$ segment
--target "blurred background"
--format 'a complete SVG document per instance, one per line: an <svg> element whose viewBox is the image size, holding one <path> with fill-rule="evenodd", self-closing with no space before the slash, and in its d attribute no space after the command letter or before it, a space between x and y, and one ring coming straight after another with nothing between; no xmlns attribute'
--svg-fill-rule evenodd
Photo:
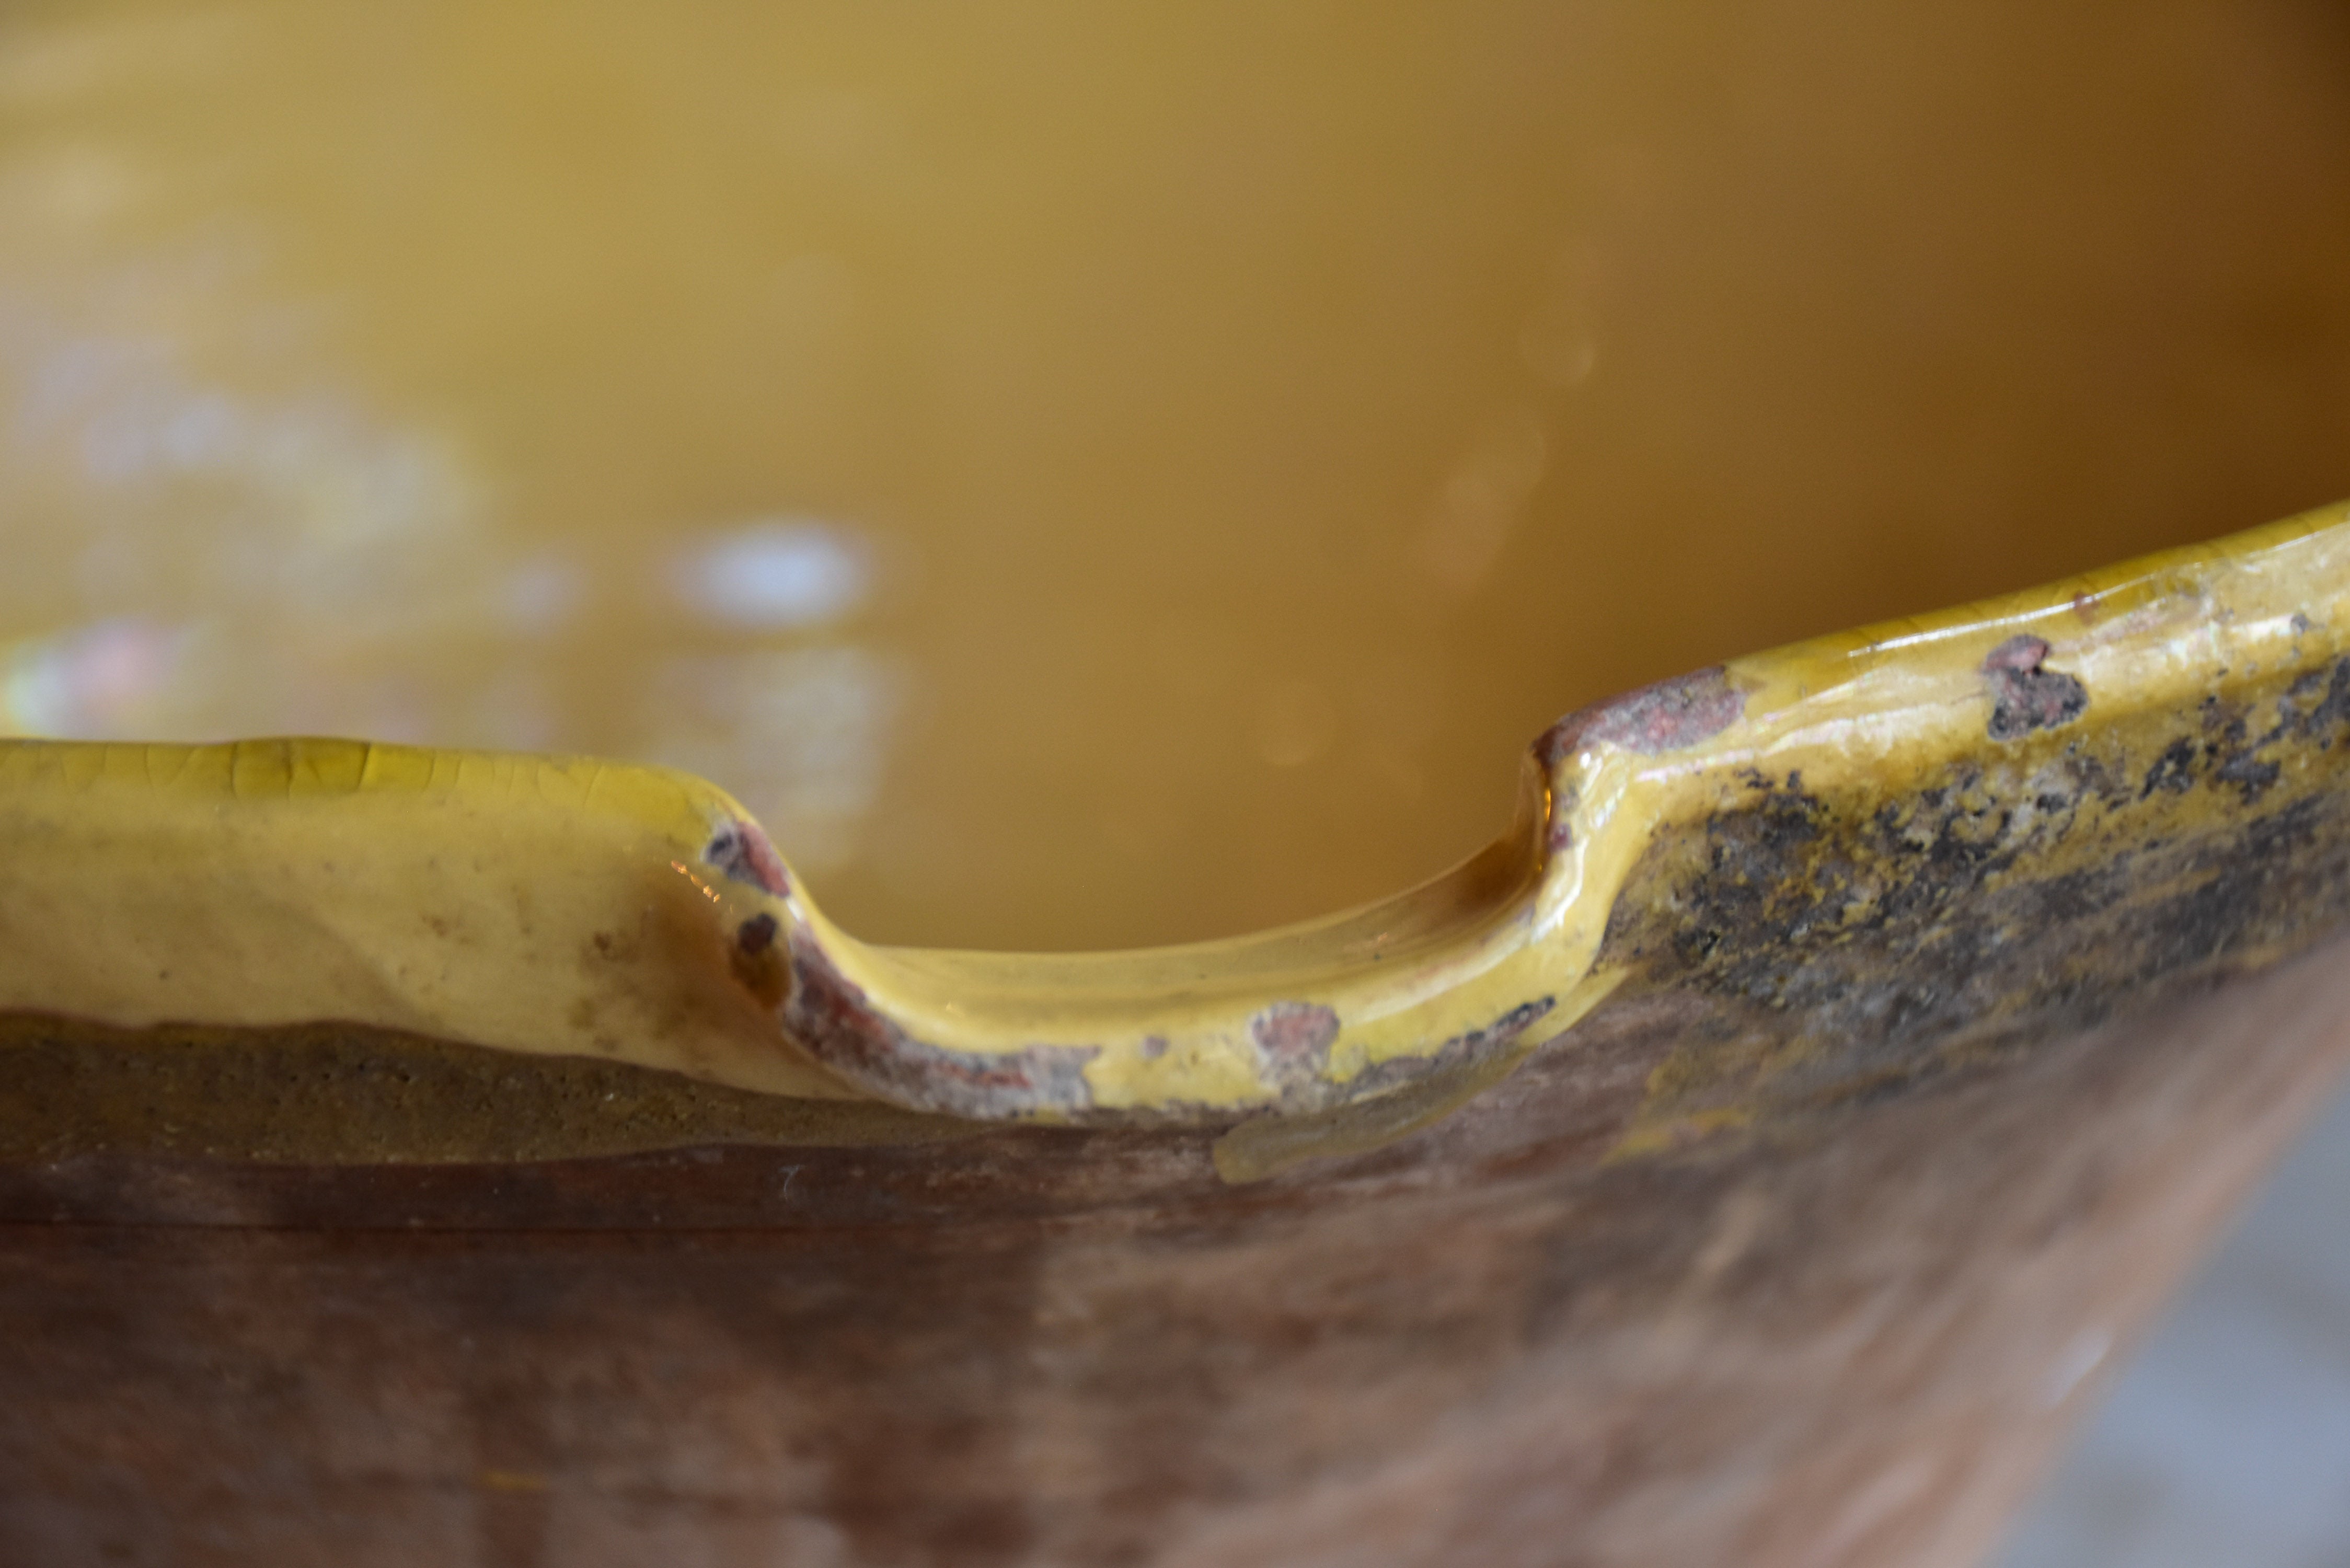
<svg viewBox="0 0 2350 1568"><path fill-rule="evenodd" d="M2350 1210L2350 1099L2343 1099L2314 1127L2195 1283L2174 1303L2145 1347L2120 1360L2117 1378L2073 1452L2022 1520L1997 1568L2332 1568L2350 1562L2350 1251L2342 1225Z"/></svg>
<svg viewBox="0 0 2350 1568"><path fill-rule="evenodd" d="M1392 892L1474 851L1505 819L1522 745L1559 713L1617 690L1771 644L2020 587L2350 495L2350 10L2309 0L1878 6L1852 3L1064 4L515 5L16 0L0 33L0 732L182 740L290 732L615 754L699 771L744 800L835 919L874 941L1041 950L1177 941L1288 921ZM2014 1563L2350 1562L2340 1336L2341 1139L2315 1150L2160 1340L2018 1543ZM2183 1557L2191 1518L2300 1521Z"/></svg>

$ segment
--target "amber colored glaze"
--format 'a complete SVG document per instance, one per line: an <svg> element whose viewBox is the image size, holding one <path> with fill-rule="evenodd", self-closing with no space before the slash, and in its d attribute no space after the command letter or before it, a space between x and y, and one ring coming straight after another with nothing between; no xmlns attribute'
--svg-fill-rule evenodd
<svg viewBox="0 0 2350 1568"><path fill-rule="evenodd" d="M1079 955L875 948L837 929L739 804L691 775L625 763L311 739L208 746L0 740L0 1012L162 1033L338 1023L535 1056L603 1058L760 1094L883 1103L966 1118L1239 1126L1217 1161L1235 1179L1406 1136L1499 1081L1666 951L1729 968L1714 982L1856 1010L1789 1044L1769 1077L1843 1054L1892 1014L1914 1048L1950 987L1979 1032L2205 965L2273 963L2332 928L2332 884L2307 877L2350 763L2350 507L2342 506L2008 597L1746 657L1578 711L1532 745L1517 821L1483 853L1422 888L1340 915L1232 940ZM1714 1062L1696 1038L1627 1153L1753 1121L1762 1103L1742 1054ZM380 1129L333 1114L360 1158L381 1154ZM1661 888L1639 869L1679 847L1684 857ZM610 1136L591 1114L580 1147Z"/></svg>
<svg viewBox="0 0 2350 1568"><path fill-rule="evenodd" d="M177 5L78 0L0 16L0 723L30 734L178 741L292 732L609 755L700 772L744 802L846 930L884 944L1084 950L1234 934L1389 895L1457 862L1502 827L1524 740L1582 701L1748 649L2047 579L2350 493L2349 38L2324 7L2190 4L2127 15L1773 4L1700 18L1638 5L716 7Z"/></svg>

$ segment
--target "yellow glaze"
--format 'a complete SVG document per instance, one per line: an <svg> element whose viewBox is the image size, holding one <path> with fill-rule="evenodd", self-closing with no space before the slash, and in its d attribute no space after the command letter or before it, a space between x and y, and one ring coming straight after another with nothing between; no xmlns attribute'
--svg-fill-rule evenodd
<svg viewBox="0 0 2350 1568"><path fill-rule="evenodd" d="M742 801L843 927L891 946L1079 951L1236 936L1386 898L1471 855L1511 810L1519 746L1565 709L1762 647L2055 578L2350 493L2350 52L2330 0L2193 0L2129 10L1762 0L1731 13L1637 0L1204 0L1132 7L1056 0L711 0L681 7L422 0L12 0L0 22L0 729L35 738L185 742L337 733L432 748L592 754L685 770Z"/></svg>
<svg viewBox="0 0 2350 1568"><path fill-rule="evenodd" d="M1308 1141L1376 1141L1493 1081L1617 981L1588 971L1610 900L1654 830L1703 817L1750 759L1891 782L1981 732L1985 644L2028 626L2094 692L2088 722L2219 680L2289 599L2324 628L2339 586L2316 523L1978 610L1741 661L1690 699L1725 725L1644 753L1592 722L1527 766L1515 749L1562 709L1784 639L2054 577L2350 492L2350 71L2332 7L2192 0L2132 16L1773 3L1702 18L1635 1L1124 7L1014 0L912 13L864 0L644 9L382 0L30 0L0 13L0 1005L126 1025L341 1021L516 1051L638 1063L768 1095L870 1096L966 1116L1269 1118L1232 1146L1235 1169ZM740 874L755 818L795 875Z"/></svg>
<svg viewBox="0 0 2350 1568"><path fill-rule="evenodd" d="M0 1011L60 1013L112 1024L251 1025L334 1019L520 1052L603 1055L760 1092L825 1096L854 1092L974 1117L1231 1120L1259 1108L1295 1113L1338 1143L1392 1135L1495 1077L1536 1041L1555 1036L1619 978L1589 973L1619 888L1658 836L1730 809L1757 774L1799 772L1812 788L1901 794L1960 757L2027 752L1994 721L1993 651L2035 638L2034 664L2076 683L2084 701L2031 743L2110 730L2145 713L2187 711L2206 692L2350 649L2350 509L2334 507L2209 546L2173 552L2025 594L1754 656L1572 717L1544 738L1512 831L1455 873L1381 906L1250 938L1099 955L1015 955L867 947L834 928L772 860L734 801L690 777L637 766L307 740L201 747L12 742L0 750L0 842L8 847L0 919ZM1227 1160L1239 1175L1287 1157L1263 1143L1260 1127ZM1409 1114L1365 1124L1352 1107L1398 1096Z"/></svg>
<svg viewBox="0 0 2350 1568"><path fill-rule="evenodd" d="M778 1042L772 1023L732 980L708 933L743 898L697 866L712 826L736 809L706 784L659 770L562 759L437 753L334 740L201 746L10 742L0 748L0 842L7 846L0 921L0 1004L133 1025L176 1020L244 1025L335 1018L517 1051L621 1056L771 1093L837 1096L843 1090Z"/></svg>

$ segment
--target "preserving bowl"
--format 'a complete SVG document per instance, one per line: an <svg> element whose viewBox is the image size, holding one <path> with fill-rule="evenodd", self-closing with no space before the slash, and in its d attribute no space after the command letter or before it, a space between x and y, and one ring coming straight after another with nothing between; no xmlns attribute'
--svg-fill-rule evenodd
<svg viewBox="0 0 2350 1568"><path fill-rule="evenodd" d="M2100 1379L2334 1079L2350 1047L2350 35L2318 5L1918 13L1783 3L1705 18L1618 4L1168 8L222 6L74 0L0 19L0 1556L47 1563L1961 1563L1978 1560Z"/></svg>

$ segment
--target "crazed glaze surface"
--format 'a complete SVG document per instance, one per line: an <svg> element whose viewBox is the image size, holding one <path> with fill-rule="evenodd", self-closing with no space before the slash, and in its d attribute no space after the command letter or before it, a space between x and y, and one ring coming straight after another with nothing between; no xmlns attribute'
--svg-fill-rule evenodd
<svg viewBox="0 0 2350 1568"><path fill-rule="evenodd" d="M1569 716L1537 742L1519 824L1461 871L1384 905L1253 938L1118 954L1012 955L870 948L827 922L740 805L691 778L629 766L318 742L257 742L210 748L10 742L0 748L0 834L12 846L0 924L0 1009L120 1025L271 1026L333 1020L513 1052L605 1057L756 1092L829 1099L860 1093L908 1110L978 1119L1240 1122L1224 1165L1235 1176L1409 1132L1565 1033L1626 974L1593 964L1611 927L1647 919L1669 945L1714 915L1690 898L1703 868L1628 907L1617 902L1636 863L1788 791L1798 840L1818 837L1820 801L1855 799L1888 836L1819 867L1778 866L1770 881L1819 886L1803 929L1874 929L1903 905L2077 877L2267 809L2337 795L2350 733L2350 510L2342 507L1991 603L1746 658ZM1917 797L1945 816L1909 846L1887 815ZM1971 1003L1970 1025L2036 1002L2022 981ZM1753 941L1773 984L1801 943L1775 927ZM1877 961L1898 982L1927 949ZM2108 969L2129 955L2118 935L2089 960ZM1633 1137L1673 1137L1685 1107ZM1974 798L1963 829L1939 803ZM1706 1126L1752 1113L1714 1103Z"/></svg>

